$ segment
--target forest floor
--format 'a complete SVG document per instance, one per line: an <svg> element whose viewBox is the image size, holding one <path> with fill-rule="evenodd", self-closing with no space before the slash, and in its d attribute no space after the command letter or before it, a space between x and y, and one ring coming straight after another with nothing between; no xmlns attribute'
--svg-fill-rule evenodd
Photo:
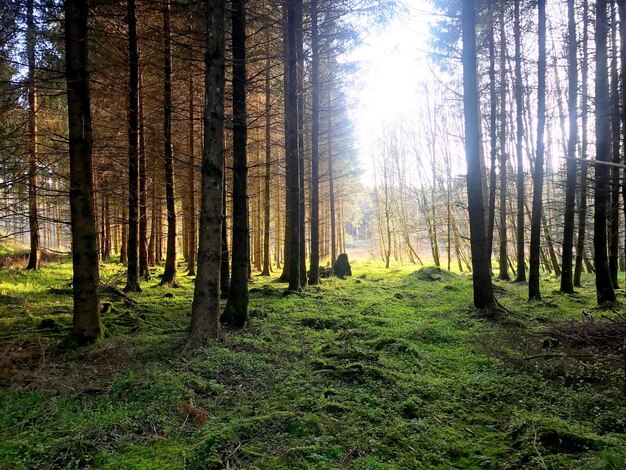
<svg viewBox="0 0 626 470"><path fill-rule="evenodd" d="M477 317L471 309L471 277L408 265L386 271L379 262L352 260L354 276L346 280L330 279L297 295L283 296L284 286L273 279L255 277L251 287L251 325L239 333L227 331L223 341L195 351L184 351L193 287L192 279L180 274L180 289L158 288L156 277L132 298L120 297L113 289L104 290L106 338L96 345L69 352L57 347L71 324L71 264L50 264L37 274L18 269L0 269L0 468L191 469L232 468L483 469L611 469L626 468L626 404L623 371L614 351L567 346L549 331L568 324L583 328L583 310L592 313L596 323L619 316L618 312L595 310L592 280L573 297L554 293L558 286L554 279L543 279L544 302L527 302L524 285L498 282L498 298L513 312L495 322ZM105 285L119 285L123 279L120 265L108 263L101 269Z"/></svg>

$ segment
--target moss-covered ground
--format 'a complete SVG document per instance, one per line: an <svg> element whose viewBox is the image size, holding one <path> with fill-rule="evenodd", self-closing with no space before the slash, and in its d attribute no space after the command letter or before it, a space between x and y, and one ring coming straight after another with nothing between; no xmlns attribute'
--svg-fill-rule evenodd
<svg viewBox="0 0 626 470"><path fill-rule="evenodd" d="M527 303L525 286L499 282L498 297L514 313L494 322L475 316L471 309L471 279L466 275L418 271L415 265L389 271L376 262L353 261L354 277L344 280L330 279L297 295L283 296L284 286L271 279L256 277L251 285L251 325L241 332L226 331L223 341L194 351L184 350L194 280L181 274L179 289L156 288L156 277L129 300L104 291L106 338L94 346L67 352L57 347L71 324L70 264L53 264L36 273L15 269L0 270L0 468L189 469L233 468L476 469L626 469L626 401L623 397L623 372L614 361L583 351L573 354L546 338L546 328L569 319L580 321L585 310L599 318L616 314L595 310L591 281L573 297L556 294L556 280L543 279L544 302ZM113 285L122 279L119 264L103 265L103 282Z"/></svg>

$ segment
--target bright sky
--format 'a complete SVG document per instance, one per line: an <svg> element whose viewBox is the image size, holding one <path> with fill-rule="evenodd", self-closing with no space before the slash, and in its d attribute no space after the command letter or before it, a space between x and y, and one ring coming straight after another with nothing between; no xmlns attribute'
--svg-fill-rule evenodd
<svg viewBox="0 0 626 470"><path fill-rule="evenodd" d="M362 180L365 185L373 185L373 164L375 141L383 127L415 115L419 109L423 84L432 80L432 74L426 57L428 48L429 25L434 19L432 8L426 0L405 0L405 9L395 16L381 33L373 33L364 38L363 44L355 50L350 58L360 62L359 82L353 93L356 104L353 117L356 125L357 141L361 166L364 172Z"/></svg>

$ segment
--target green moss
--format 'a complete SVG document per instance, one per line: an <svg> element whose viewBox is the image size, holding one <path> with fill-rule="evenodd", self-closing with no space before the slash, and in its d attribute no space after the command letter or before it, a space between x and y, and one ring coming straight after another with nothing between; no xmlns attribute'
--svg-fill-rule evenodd
<svg viewBox="0 0 626 470"><path fill-rule="evenodd" d="M499 300L516 312L515 322L491 323L471 316L471 279L465 275L427 269L418 275L410 264L390 273L380 263L352 260L354 277L346 280L330 279L300 294L285 297L275 278L254 277L251 299L252 325L240 332L226 331L223 342L210 342L195 351L184 351L194 279L180 275L180 288L172 291L158 287L156 276L128 301L104 291L102 300L111 304L103 319L109 335L98 344L65 353L53 347L71 328L70 265L52 265L35 274L11 269L0 271L0 341L7 351L0 388L0 468L256 468L262 469L333 468L375 469L402 468L626 468L626 403L621 396L621 371L601 363L568 359L523 359L548 348L547 352L560 352L559 345L543 345L547 325L570 318L581 319L581 310L594 308L592 285L571 297L549 292L558 287L552 280L544 283L546 302L528 304L524 286L500 282ZM112 261L101 268L106 282L114 282L122 268ZM419 280L427 273L441 276L442 283Z"/></svg>

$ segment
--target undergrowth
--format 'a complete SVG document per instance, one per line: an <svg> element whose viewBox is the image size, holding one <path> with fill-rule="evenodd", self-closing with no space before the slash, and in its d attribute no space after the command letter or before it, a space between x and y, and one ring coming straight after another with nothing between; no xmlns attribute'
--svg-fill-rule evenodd
<svg viewBox="0 0 626 470"><path fill-rule="evenodd" d="M251 287L251 324L241 332L226 331L224 341L190 352L184 349L194 280L179 273L180 289L159 288L156 275L129 301L104 290L106 338L98 344L70 352L56 347L71 325L71 268L68 263L52 264L36 274L15 269L0 270L0 468L189 469L233 468L476 469L538 468L605 469L626 468L626 401L622 396L622 373L612 358L550 342L547 330L562 322L583 319L582 311L595 311L591 284L572 297L558 294L556 280L543 279L544 301L527 303L523 284L498 283L498 297L514 317L494 323L472 315L470 277L431 269L416 272L414 265L386 271L378 262L352 261L354 277L344 280L329 278L319 287L309 287L300 295L282 296L284 286L272 278L255 277ZM111 286L119 281L119 264L103 265L103 280Z"/></svg>

